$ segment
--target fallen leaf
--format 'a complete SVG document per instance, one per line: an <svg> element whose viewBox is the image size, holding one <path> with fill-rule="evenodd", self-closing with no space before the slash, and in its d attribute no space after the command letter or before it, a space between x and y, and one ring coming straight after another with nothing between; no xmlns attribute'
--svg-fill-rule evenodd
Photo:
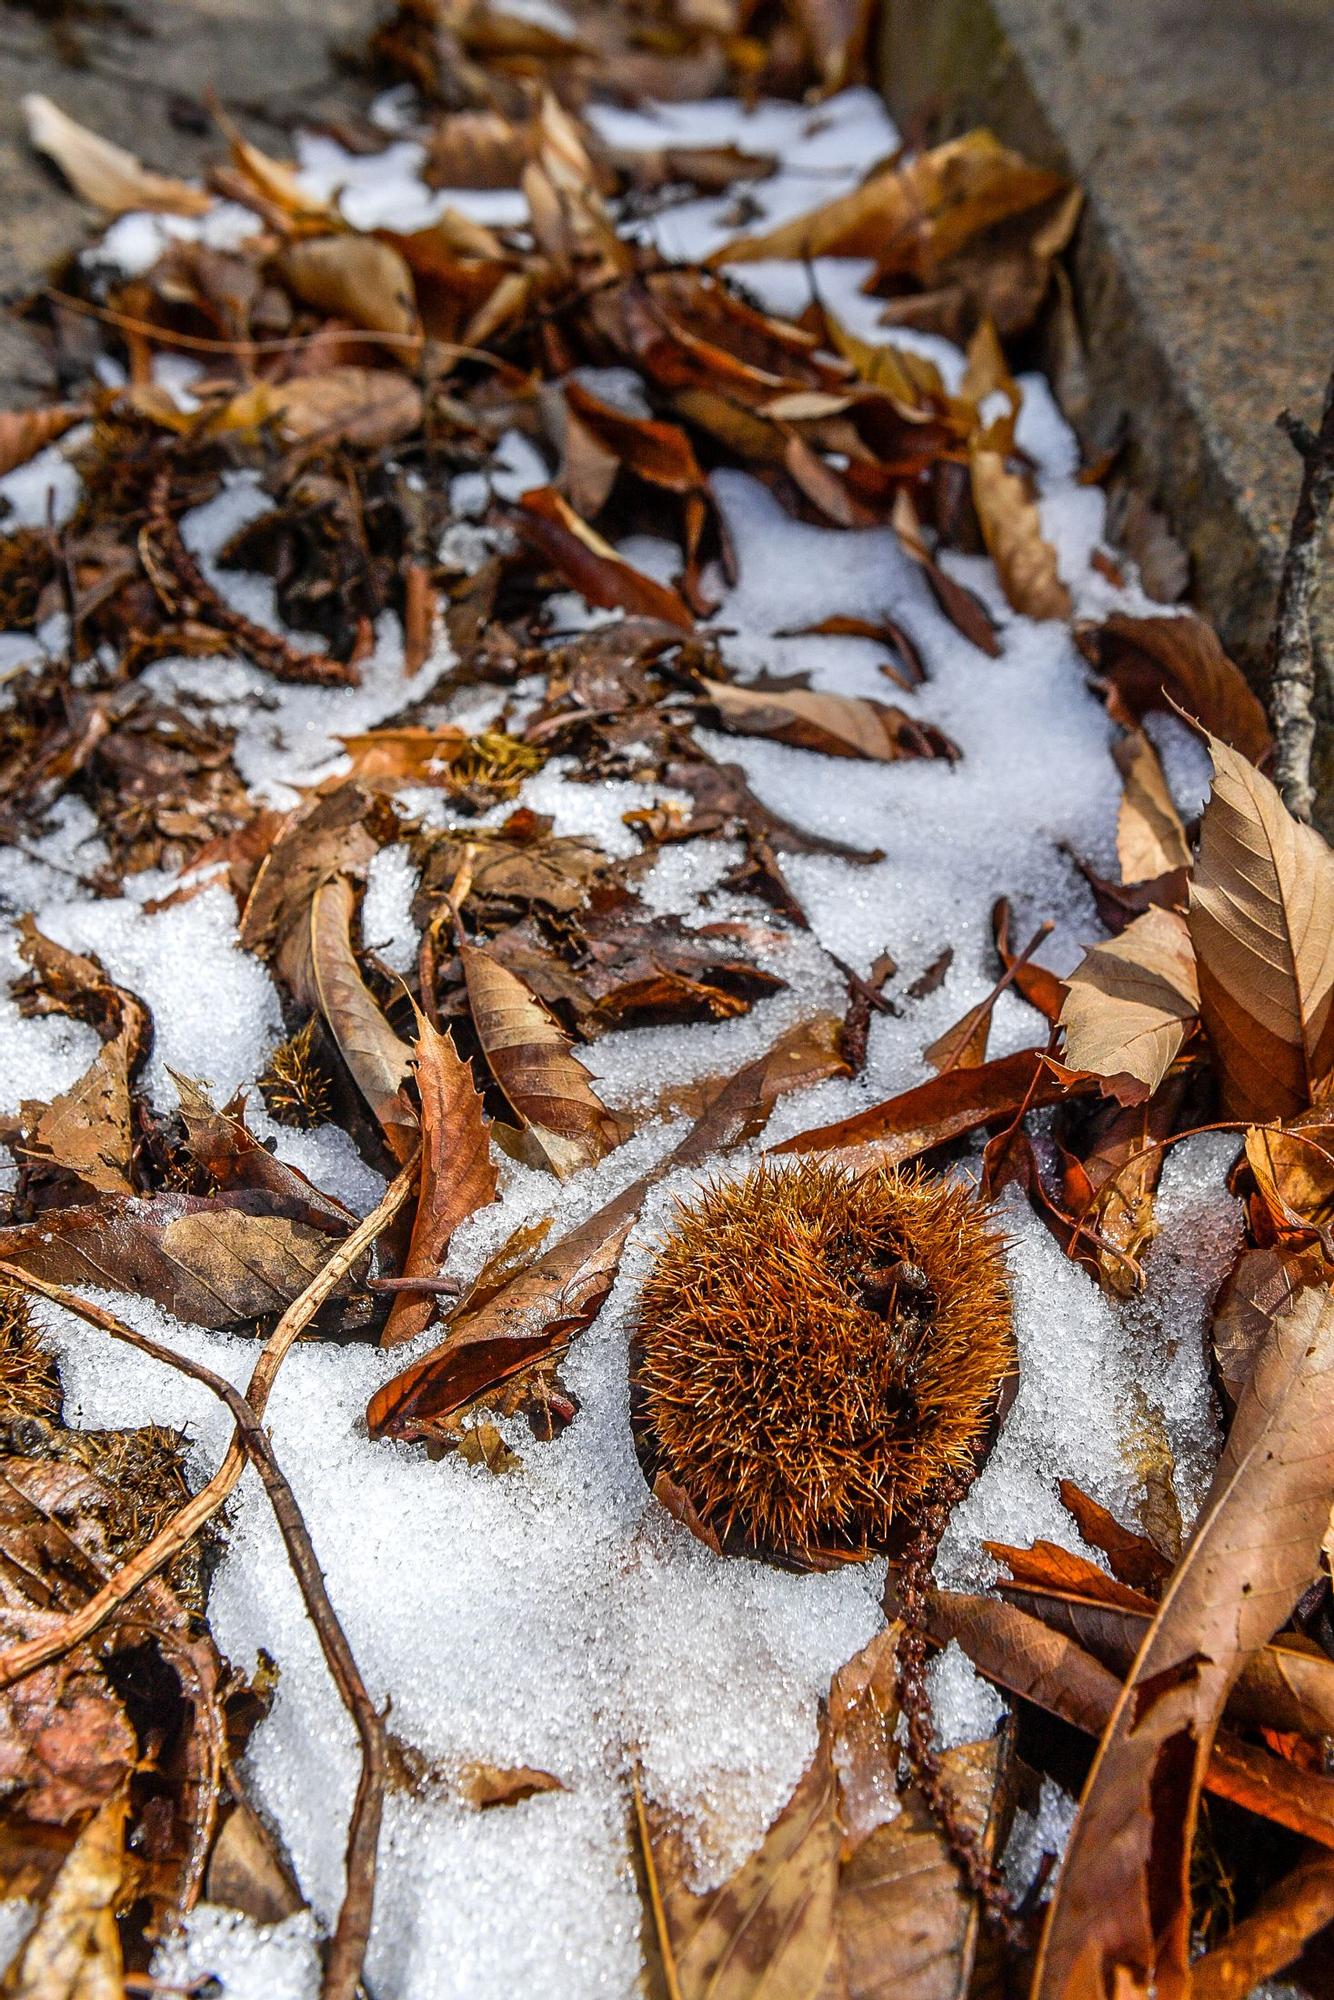
<svg viewBox="0 0 1334 2000"><path fill-rule="evenodd" d="M325 236L305 236L286 246L276 264L283 281L302 302L364 328L408 339L419 330L413 274L399 250L373 236L349 232Z"/></svg>
<svg viewBox="0 0 1334 2000"><path fill-rule="evenodd" d="M1329 1232L1334 1223L1334 1128L1327 1110L1322 1106L1279 1126L1250 1126L1245 1138L1245 1157L1256 1190L1249 1203L1252 1231L1259 1244L1312 1237L1328 1248L1334 1245Z"/></svg>
<svg viewBox="0 0 1334 2000"><path fill-rule="evenodd" d="M1244 2000L1297 1959L1305 1946L1334 1921L1334 1856L1325 1848L1310 1846L1295 1868L1262 1893L1254 1909L1228 1932L1224 1939L1191 1964L1191 2000Z"/></svg>
<svg viewBox="0 0 1334 2000"><path fill-rule="evenodd" d="M900 1164L994 1120L1012 1117L1025 1102L1034 1107L1055 1103L1074 1092L1088 1091L1094 1084L1092 1077L1072 1076L1037 1050L1024 1050L971 1068L950 1070L877 1105L832 1124L796 1135L772 1148L775 1153L810 1152L875 1144L875 1164Z"/></svg>
<svg viewBox="0 0 1334 2000"><path fill-rule="evenodd" d="M766 737L829 755L888 762L908 758L943 758L953 763L961 754L955 745L934 726L918 722L897 707L866 698L806 689L761 690L702 678L699 684L724 728L740 735Z"/></svg>
<svg viewBox="0 0 1334 2000"><path fill-rule="evenodd" d="M1054 1024L1059 1020L1065 992L1064 982L1046 968L1029 959L1020 962L1010 946L1011 907L1008 898L1001 897L994 903L991 914L993 936L1003 969L1014 974L1013 984L1026 1000Z"/></svg>
<svg viewBox="0 0 1334 2000"><path fill-rule="evenodd" d="M1095 1757L1044 1933L1034 1985L1037 2000L1062 2000L1075 1993L1115 1995L1155 1980L1160 1995L1186 1992L1190 1907L1188 1868L1200 1786L1217 1723L1231 1685L1288 1614L1316 1567L1334 1479L1334 1304L1328 1291L1304 1292L1262 1345L1189 1545L1169 1582ZM1266 1530L1257 1546L1254 1523Z"/></svg>
<svg viewBox="0 0 1334 2000"><path fill-rule="evenodd" d="M1237 1403L1253 1371L1256 1355L1270 1334L1274 1321L1289 1312L1301 1292L1322 1282L1326 1268L1317 1252L1287 1242L1276 1247L1243 1250L1226 1280L1215 1310L1212 1331L1213 1350L1221 1382L1233 1404Z"/></svg>
<svg viewBox="0 0 1334 2000"><path fill-rule="evenodd" d="M221 1330L281 1312L324 1267L344 1230L331 1228L322 1208L311 1204L286 1213L271 1194L239 1189L204 1198L167 1192L145 1198L122 1197L46 1213L39 1221L0 1228L0 1260L53 1283L84 1289L102 1288L144 1296L183 1321Z"/></svg>
<svg viewBox="0 0 1334 2000"><path fill-rule="evenodd" d="M1200 1012L1221 1074L1226 1115L1254 1122L1288 1118L1305 1109L1328 1083L1334 1064L1334 856L1318 832L1291 817L1274 786L1237 752L1213 737L1214 784L1204 815L1187 920L1199 967Z"/></svg>
<svg viewBox="0 0 1334 2000"><path fill-rule="evenodd" d="M618 1127L594 1090L587 1069L572 1053L568 1036L523 981L483 948L462 944L459 949L473 1022L486 1060L521 1127L524 1154L532 1164L544 1165L562 1179L602 1158L618 1142Z"/></svg>
<svg viewBox="0 0 1334 2000"><path fill-rule="evenodd" d="M458 1789L464 1803L479 1811L518 1803L537 1795L567 1789L562 1781L546 1771L529 1766L505 1767L477 1761L465 1763L459 1774Z"/></svg>
<svg viewBox="0 0 1334 2000"><path fill-rule="evenodd" d="M973 499L982 533L1008 602L1016 611L1037 619L1068 619L1072 610L1070 593L1058 574L1054 550L1042 534L1038 508L1021 476L1008 470L1003 452L975 440L970 446L969 461Z"/></svg>
<svg viewBox="0 0 1334 2000"><path fill-rule="evenodd" d="M1123 883L1144 883L1175 870L1190 868L1192 856L1156 751L1142 730L1134 730L1112 748L1124 788L1117 821L1117 850Z"/></svg>
<svg viewBox="0 0 1334 2000"><path fill-rule="evenodd" d="M694 618L680 594L632 567L572 509L562 495L550 486L530 490L521 496L516 522L521 533L590 604L665 621L683 630L693 630Z"/></svg>
<svg viewBox="0 0 1334 2000"><path fill-rule="evenodd" d="M1074 1520L1084 1541L1105 1554L1117 1579L1137 1589L1153 1591L1170 1575L1172 1563L1153 1542L1146 1537L1124 1527L1113 1515L1071 1481L1062 1478L1058 1485L1059 1498Z"/></svg>
<svg viewBox="0 0 1334 2000"><path fill-rule="evenodd" d="M496 1199L497 1183L481 1101L475 1088L470 1067L459 1057L451 1037L438 1031L418 1010L415 1074L421 1106L422 1161L418 1200L403 1275L409 1278L432 1277L440 1271L454 1230L474 1211ZM380 1340L386 1348L414 1338L429 1323L434 1303L430 1296L401 1293L395 1298Z"/></svg>
<svg viewBox="0 0 1334 2000"><path fill-rule="evenodd" d="M50 405L33 409L0 411L0 476L5 475L26 462L90 413L86 405L70 403Z"/></svg>
<svg viewBox="0 0 1334 2000"><path fill-rule="evenodd" d="M420 428L423 409L421 388L407 373L390 368L376 369L348 364L293 377L282 383L266 382L243 389L209 412L204 428L210 434L257 431L271 423L285 441L293 444L350 445L374 452L402 440Z"/></svg>
<svg viewBox="0 0 1334 2000"><path fill-rule="evenodd" d="M309 987L303 985L302 998L320 1009L352 1077L379 1124L391 1153L401 1163L407 1160L418 1141L418 1117L405 1090L412 1052L395 1033L362 978L351 942L350 930L356 895L347 877L340 875L318 886L311 900L308 943Z"/></svg>
<svg viewBox="0 0 1334 2000"><path fill-rule="evenodd" d="M79 124L44 95L29 92L21 101L31 145L54 161L77 194L112 216L143 209L191 217L205 214L214 204L207 193L171 176L159 175L145 168L134 155Z"/></svg>
<svg viewBox="0 0 1334 2000"><path fill-rule="evenodd" d="M80 1835L56 1877L33 1929L14 1957L0 1988L6 2000L123 2000L123 1961L115 1914L125 1883L127 1859L123 1846L127 1801L123 1790L101 1806Z"/></svg>
<svg viewBox="0 0 1334 2000"><path fill-rule="evenodd" d="M1117 718L1135 727L1146 713L1179 709L1194 717L1203 728L1257 765L1265 761L1273 745L1264 709L1233 662L1225 655L1211 626L1191 613L1142 617L1114 613L1100 625L1082 627L1075 635L1086 657L1115 694Z"/></svg>
<svg viewBox="0 0 1334 2000"><path fill-rule="evenodd" d="M904 488L896 495L891 517L893 527L903 550L921 571L942 612L971 643L990 658L1000 657L1002 649L991 615L978 597L950 576L930 553L910 495Z"/></svg>
<svg viewBox="0 0 1334 2000"><path fill-rule="evenodd" d="M1109 1091L1125 1104L1151 1096L1167 1075L1201 1006L1195 960L1187 924L1178 912L1152 906L1119 936L1091 949L1069 980L1060 1021L1065 1031L1065 1058L1072 1067L1100 1075Z"/></svg>

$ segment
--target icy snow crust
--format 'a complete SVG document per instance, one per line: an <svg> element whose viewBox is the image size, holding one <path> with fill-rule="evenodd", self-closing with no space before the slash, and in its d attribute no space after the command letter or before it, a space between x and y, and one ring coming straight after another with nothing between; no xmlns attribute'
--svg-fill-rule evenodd
<svg viewBox="0 0 1334 2000"><path fill-rule="evenodd" d="M650 1794L683 1816L703 1883L717 1880L753 1849L806 1765L830 1675L878 1629L882 1564L809 1579L711 1556L649 1499L629 1442L626 1331L656 1235L695 1176L675 1177L650 1196L607 1307L566 1364L581 1414L554 1445L511 1431L523 1468L504 1475L366 1438L366 1399L411 1356L312 1343L294 1349L271 1397L270 1423L367 1682L399 1736L439 1767L440 1784L389 1798L368 1979L381 2000L541 1991L557 2000L636 1992L640 1916L627 1847L627 1762L637 1756ZM747 913L772 931L768 960L791 987L734 1023L608 1035L586 1054L612 1103L648 1102L665 1082L736 1069L800 1017L842 1003L842 986L821 945L864 970L884 947L900 962L899 992L949 943L956 956L940 989L899 1018L875 1017L866 1072L780 1103L770 1141L870 1104L923 1078L922 1048L991 986L988 910L998 893L1014 898L1019 932L1052 916L1046 962L1066 972L1100 929L1063 842L1110 868L1118 790L1106 721L1066 630L1009 613L987 562L945 558L1001 622L1003 657L983 658L943 618L890 532L832 532L794 522L745 475L715 479L741 570L717 617L736 670L806 671L816 687L885 698L877 647L860 640L774 636L833 614L893 614L918 641L931 677L919 694L889 696L950 733L963 761L875 765L728 737L710 745L743 764L760 797L796 822L886 855L874 868L817 855L785 862L814 934L779 933L770 913L715 890L734 853L714 842L666 849L648 881L648 900L691 921ZM1022 1389L986 1472L951 1524L939 1573L974 1588L992 1573L979 1540L1079 1542L1054 1487L1066 1475L1130 1520L1142 1479L1131 1463L1147 1422L1173 1450L1181 1511L1189 1521L1215 1450L1203 1356L1204 1305L1238 1235L1215 1140L1200 1139L1169 1157L1146 1297L1125 1311L1108 1302L1013 1195L1003 1206L1023 1368ZM0 856L0 897L62 943L94 952L154 1009L153 1100L172 1104L168 1066L206 1080L219 1100L258 1075L281 1032L278 998L265 968L242 952L224 885L154 915L143 906L171 883L141 876L122 900L94 900L78 879L103 859L87 808L67 801L40 846ZM275 1706L249 1754L253 1794L281 1830L320 1922L336 1909L357 1759L257 1480L244 1476L211 1606L218 1643L242 1666L267 1648L282 1670ZM438 680L444 655L405 680L398 626L384 619L358 691L283 687L236 661L159 661L146 677L181 700L221 701L245 780L277 805L339 765L339 736L374 725ZM875 98L852 91L822 107L703 105L597 115L616 144L731 143L781 156L783 171L753 190L768 222L823 201L892 149L896 137ZM204 1390L46 1309L75 1419L88 1425L179 1424L190 1433L198 1478L215 1466L230 1426ZM1082 616L1144 605L1089 568L1103 528L1101 494L1075 485L1076 448L1041 379L1026 377L1019 440L1038 466L1043 522ZM231 1913L202 1908L158 1965L172 1981L216 1971L232 2000L297 2000L316 1991L313 1927L302 1917L265 1934ZM666 1150L678 1133L655 1125L568 1186L502 1160L503 1199L459 1232L450 1267L464 1281L519 1223L548 1214L561 1234ZM355 159L312 137L301 153L311 193L339 191L348 216L414 228L440 200L416 180L422 150L395 102L399 141L378 159ZM0 991L0 1095L5 1111L68 1086L93 1055L92 1031L56 1017L21 1021L7 990L19 961L6 944ZM638 785L581 785L557 762L525 785L523 801L622 853L633 846L620 815L653 795ZM773 305L795 311L812 284L859 334L880 338L860 264L746 266L745 283ZM383 1186L338 1130L298 1134L271 1126L252 1088L251 1122L321 1184L363 1213ZM371 869L363 932L391 967L412 962L408 855L391 849ZM448 1776L466 1759L545 1767L567 1788L484 1814L458 1804ZM115 1309L240 1384L255 1350L116 1297ZM934 1675L946 1741L992 1726L997 1698L949 1654ZM649 224L669 255L700 256L724 237L723 202L689 202ZM203 561L265 500L239 479L184 529ZM73 473L56 447L0 486L41 519L46 479L65 507ZM1203 766L1182 730L1157 731L1184 806L1197 802ZM992 1054L1033 1044L1044 1029L1009 992L996 1007ZM267 580L214 571L216 583L251 617L276 618ZM446 710L475 728L500 716L502 694L471 690ZM1044 1795L1040 1838L1064 1839L1069 1803ZM633 559L670 574L672 549L638 541ZM116 225L128 263L143 253L143 231ZM5 635L0 662L31 656L31 639ZM406 803L444 820L442 794L421 792ZM954 377L962 358L935 340L926 344Z"/></svg>

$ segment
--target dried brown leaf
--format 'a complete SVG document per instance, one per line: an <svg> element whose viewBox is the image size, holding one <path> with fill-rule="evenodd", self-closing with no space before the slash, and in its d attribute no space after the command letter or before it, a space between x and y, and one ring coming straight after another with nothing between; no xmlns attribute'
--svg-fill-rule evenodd
<svg viewBox="0 0 1334 2000"><path fill-rule="evenodd" d="M1177 869L1190 868L1192 856L1156 751L1144 732L1135 729L1114 746L1113 754L1124 783L1117 825L1117 853L1124 884L1144 883Z"/></svg>
<svg viewBox="0 0 1334 2000"><path fill-rule="evenodd" d="M1223 652L1213 628L1192 614L1160 615L1142 618L1116 612L1100 625L1082 628L1077 634L1079 644L1101 679L1113 689L1117 718L1133 726L1148 712L1182 710L1196 718L1203 728L1258 765L1265 760L1273 744L1264 709L1233 662Z"/></svg>
<svg viewBox="0 0 1334 2000"><path fill-rule="evenodd" d="M13 1959L0 1988L6 2000L123 2000L123 1961L115 1914L125 1883L127 1857L123 1846L127 1798L122 1790L104 1804L84 1828L53 1883L34 1928Z"/></svg>
<svg viewBox="0 0 1334 2000"><path fill-rule="evenodd" d="M918 722L897 707L870 699L799 688L777 690L757 689L701 678L700 685L725 729L740 735L766 737L829 755L888 762L911 758L943 758L954 762L961 753L945 734L931 725Z"/></svg>
<svg viewBox="0 0 1334 2000"><path fill-rule="evenodd" d="M79 196L112 216L143 209L192 217L202 215L213 205L209 194L176 178L151 172L133 154L96 134L67 115L46 96L32 92L21 100L30 143L54 162Z"/></svg>
<svg viewBox="0 0 1334 2000"><path fill-rule="evenodd" d="M323 312L371 330L408 338L419 330L413 274L401 252L372 235L347 232L325 236L305 236L288 245L277 262L278 273L297 298Z"/></svg>
<svg viewBox="0 0 1334 2000"><path fill-rule="evenodd" d="M415 1074L421 1105L422 1163L417 1206L403 1275L409 1278L433 1276L441 1269L453 1232L471 1213L495 1199L497 1183L480 1099L469 1066L459 1057L451 1037L440 1032L418 1011ZM401 1293L395 1299L381 1337L382 1346L396 1345L415 1337L430 1321L432 1298Z"/></svg>
<svg viewBox="0 0 1334 2000"><path fill-rule="evenodd" d="M356 894L346 877L339 876L318 886L310 904L309 962L312 991L309 997L318 1005L354 1081L378 1121L392 1155L401 1163L407 1160L418 1141L418 1118L405 1089L412 1052L391 1027L360 974L350 936Z"/></svg>
<svg viewBox="0 0 1334 2000"><path fill-rule="evenodd" d="M1008 469L1003 452L977 440L970 446L969 459L973 500L982 532L1008 602L1016 611L1037 619L1067 619L1072 613L1071 597L1057 570L1055 552L1042 533L1038 508L1022 477Z"/></svg>
<svg viewBox="0 0 1334 2000"><path fill-rule="evenodd" d="M570 1038L522 980L483 948L463 944L460 954L473 1021L485 1058L521 1126L525 1158L552 1170L560 1180L603 1157L618 1142L618 1126L596 1094L585 1066L571 1052Z"/></svg>
<svg viewBox="0 0 1334 2000"><path fill-rule="evenodd" d="M678 592L633 568L578 515L555 487L532 489L521 496L517 524L524 536L590 604L663 620L683 630L693 630L694 616Z"/></svg>
<svg viewBox="0 0 1334 2000"><path fill-rule="evenodd" d="M0 477L22 465L88 415L87 407L79 404L56 404L33 409L0 411Z"/></svg>
<svg viewBox="0 0 1334 2000"><path fill-rule="evenodd" d="M1200 850L1191 887L1188 923L1198 962L1201 1013L1222 1078L1226 1114L1255 1122L1289 1118L1306 1108L1327 1087L1334 1065L1334 855L1316 830L1292 818L1275 788L1252 764L1217 738L1210 738L1216 776L1201 826Z"/></svg>
<svg viewBox="0 0 1334 2000"><path fill-rule="evenodd" d="M1190 934L1183 917L1177 912L1152 906L1119 936L1093 948L1070 977L1061 1016L1067 1061L1077 1069L1095 1072L1122 1103L1132 1103L1152 1095L1168 1073L1199 1010L1200 998Z"/></svg>
<svg viewBox="0 0 1334 2000"><path fill-rule="evenodd" d="M502 1767L489 1763L474 1761L464 1765L459 1775L458 1788L464 1802L477 1811L516 1804L537 1795L567 1789L562 1781L550 1773L532 1766Z"/></svg>
<svg viewBox="0 0 1334 2000"><path fill-rule="evenodd" d="M880 1104L829 1125L798 1134L773 1148L776 1153L822 1151L874 1143L877 1163L900 1163L998 1119L1012 1117L1024 1103L1039 1107L1092 1088L1097 1080L1063 1071L1061 1065L1049 1062L1040 1050L1025 1050L970 1068L947 1071Z"/></svg>

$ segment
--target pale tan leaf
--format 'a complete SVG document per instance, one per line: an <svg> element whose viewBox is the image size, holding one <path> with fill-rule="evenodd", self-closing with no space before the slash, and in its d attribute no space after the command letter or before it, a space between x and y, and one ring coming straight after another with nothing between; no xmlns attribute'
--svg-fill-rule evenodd
<svg viewBox="0 0 1334 2000"><path fill-rule="evenodd" d="M1129 884L1145 882L1177 869L1190 867L1191 852L1156 751L1145 733L1136 729L1116 744L1112 752L1123 780L1123 794L1118 813L1117 850L1123 883Z"/></svg>
<svg viewBox="0 0 1334 2000"><path fill-rule="evenodd" d="M524 1131L533 1163L549 1167L561 1179L603 1157L618 1142L618 1126L594 1091L586 1068L570 1051L570 1039L524 982L480 947L464 945L460 952L473 1020L488 1063Z"/></svg>
<svg viewBox="0 0 1334 2000"><path fill-rule="evenodd" d="M31 144L55 163L78 194L111 216L144 209L195 217L206 213L213 204L210 195L176 178L147 170L136 156L77 123L44 95L32 92L21 100Z"/></svg>
<svg viewBox="0 0 1334 2000"><path fill-rule="evenodd" d="M317 237L304 237L288 245L277 266L283 280L298 298L323 312L343 318L362 328L407 337L419 331L415 287L411 269L399 251L375 237L350 232Z"/></svg>
<svg viewBox="0 0 1334 2000"><path fill-rule="evenodd" d="M1114 1094L1126 1103L1151 1095L1165 1077L1198 1010L1199 994L1190 937L1181 914L1155 906L1136 919L1121 935L1091 949L1070 979L1060 1021L1066 1035L1065 1058L1071 1068L1091 1071L1108 1079Z"/></svg>
<svg viewBox="0 0 1334 2000"><path fill-rule="evenodd" d="M9 1966L0 1989L6 2000L123 2000L123 1962L115 1915L125 1878L124 1830L127 1799L122 1791L106 1802L86 1825L55 1878L36 1925Z"/></svg>
<svg viewBox="0 0 1334 2000"><path fill-rule="evenodd" d="M314 996L353 1078L380 1125L392 1154L401 1162L407 1160L418 1140L418 1120L405 1088L411 1062L411 1050L395 1033L362 978L351 942L350 929L356 899L352 885L343 875L319 885L310 903L309 960Z"/></svg>
<svg viewBox="0 0 1334 2000"><path fill-rule="evenodd" d="M1054 1897L1034 1980L1034 2000L1075 2000L1155 1989L1164 2000L1186 1993L1190 1921L1189 1862L1200 1791L1217 1725L1231 1687L1287 1617L1317 1566L1334 1484L1334 1298L1326 1290L1308 1290L1263 1341L1190 1543L1167 1586L1096 1755Z"/></svg>
<svg viewBox="0 0 1334 2000"><path fill-rule="evenodd" d="M1016 610L1035 619L1067 619L1072 613L1070 594L1058 573L1055 552L1042 534L1038 508L1021 477L1008 469L1002 452L978 441L970 445L969 460L973 499L982 533L1008 602Z"/></svg>
<svg viewBox="0 0 1334 2000"><path fill-rule="evenodd" d="M1226 1115L1254 1122L1292 1117L1323 1091L1334 1069L1334 854L1316 831L1291 817L1272 783L1227 744L1210 738L1216 776L1203 818L1188 919L1199 967L1201 1014L1220 1070Z"/></svg>
<svg viewBox="0 0 1334 2000"><path fill-rule="evenodd" d="M809 689L760 690L701 678L700 685L725 727L739 734L767 737L830 755L887 762L910 758L943 758L953 761L960 754L949 738L930 724L920 723L895 706L865 698Z"/></svg>
<svg viewBox="0 0 1334 2000"><path fill-rule="evenodd" d="M495 1199L497 1184L482 1107L469 1065L460 1058L451 1037L440 1032L417 1011L416 1078L421 1105L422 1159L418 1203L403 1275L410 1278L431 1277L439 1271L455 1229L468 1215ZM416 1336L428 1323L434 1303L429 1295L397 1295L381 1337L382 1346L397 1345Z"/></svg>
<svg viewBox="0 0 1334 2000"><path fill-rule="evenodd" d="M419 428L422 415L422 391L409 375L396 369L375 369L348 364L275 383L259 383L239 391L210 413L205 428L210 433L247 432L271 423L286 442L319 442L331 445L344 441L373 451L397 442Z"/></svg>

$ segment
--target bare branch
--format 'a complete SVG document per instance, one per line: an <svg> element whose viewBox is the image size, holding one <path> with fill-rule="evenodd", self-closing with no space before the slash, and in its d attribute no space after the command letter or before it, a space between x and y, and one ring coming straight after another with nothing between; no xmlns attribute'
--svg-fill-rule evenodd
<svg viewBox="0 0 1334 2000"><path fill-rule="evenodd" d="M1327 387L1319 432L1315 432L1286 409L1277 420L1303 461L1303 474L1283 568L1268 655L1269 697L1276 740L1275 779L1290 810L1300 819L1309 821L1314 801L1311 773L1314 732L1315 657L1312 629L1312 607L1319 580L1331 499L1334 494L1334 373Z"/></svg>

